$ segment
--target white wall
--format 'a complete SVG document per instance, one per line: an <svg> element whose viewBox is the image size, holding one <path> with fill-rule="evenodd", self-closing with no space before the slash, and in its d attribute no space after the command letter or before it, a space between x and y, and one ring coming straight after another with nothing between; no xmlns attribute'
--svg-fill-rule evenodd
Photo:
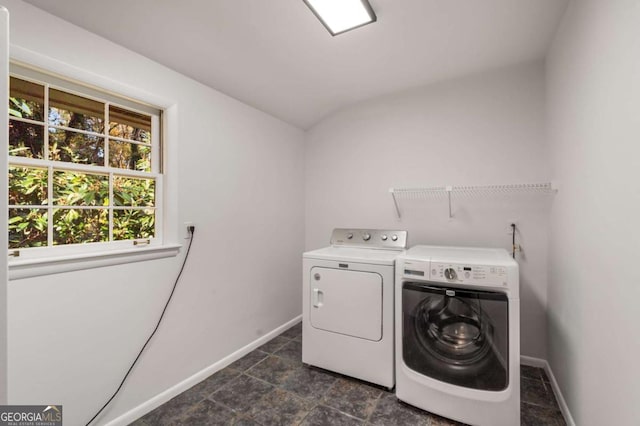
<svg viewBox="0 0 640 426"><path fill-rule="evenodd" d="M640 106L640 0L581 0L570 3L547 60L549 136L551 143L554 175L559 182L561 190L553 207L551 219L549 313L549 360L576 423L583 426L609 424L616 425L638 424L640 417L640 343L638 315L640 311L640 270L637 266L640 250Z"/></svg>
<svg viewBox="0 0 640 426"><path fill-rule="evenodd" d="M520 229L519 240L525 250L519 260L521 272L522 354L546 358L547 225L549 199L539 198L468 200L454 204L456 218L450 221L445 201L418 201L402 203L403 219L398 221L389 192L389 187L404 187L545 182L550 176L544 134L544 77L542 63L517 66L410 91L359 104L328 117L309 131L306 140L306 250L326 246L333 227L389 228L409 230L409 244L433 244L502 247L510 249L509 224L515 219Z"/></svg>
<svg viewBox="0 0 640 426"><path fill-rule="evenodd" d="M8 365L7 328L7 258L3 257L0 263L0 405L7 404L7 369ZM9 30L8 21L8 12L4 9L0 9L0 75L6 75L8 72L8 34ZM0 129L7 129L2 131L0 139L0 150L8 150L8 106L4 102L0 108ZM4 98L8 97L8 85L6 77L0 87L0 98ZM3 156L3 159L0 163L0 175L7 176L7 158ZM7 199L8 187L5 185L0 187L0 199ZM6 247L7 241L7 233L0 233L0 247ZM7 209L0 210L0 223L6 223L7 217L6 215Z"/></svg>
<svg viewBox="0 0 640 426"><path fill-rule="evenodd" d="M178 117L167 159L175 173L168 176L166 184L174 189L172 208L177 207L177 218L169 225L173 235L184 235L181 223L192 220L196 225L195 241L188 264L164 323L122 392L100 421L102 425L213 363L300 314L300 255L303 250L304 216L304 159L303 132L293 127L18 0L0 0L11 12L11 45L49 57L43 59L88 72L92 82L130 86L176 105ZM64 404L65 424L84 424L112 393L157 319L183 258L181 257L13 281L9 281L9 402L15 404Z"/></svg>

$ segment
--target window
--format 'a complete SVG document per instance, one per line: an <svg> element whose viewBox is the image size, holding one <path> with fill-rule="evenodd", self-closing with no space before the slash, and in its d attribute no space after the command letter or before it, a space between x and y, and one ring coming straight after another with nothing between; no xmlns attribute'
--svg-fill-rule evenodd
<svg viewBox="0 0 640 426"><path fill-rule="evenodd" d="M9 251L14 255L64 249L115 248L137 245L152 245L160 241L161 201L160 110L39 72L12 65L10 81L9 110Z"/></svg>

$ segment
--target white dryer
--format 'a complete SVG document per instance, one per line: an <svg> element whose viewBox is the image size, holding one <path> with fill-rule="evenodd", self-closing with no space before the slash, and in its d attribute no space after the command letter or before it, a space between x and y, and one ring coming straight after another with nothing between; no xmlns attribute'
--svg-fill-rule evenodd
<svg viewBox="0 0 640 426"><path fill-rule="evenodd" d="M405 250L407 242L407 231L348 229L334 229L331 239L331 246L303 253L303 328L302 359L304 363L343 374L386 387L390 389L394 386L394 286L396 257Z"/></svg>
<svg viewBox="0 0 640 426"><path fill-rule="evenodd" d="M519 277L518 265L505 250L455 247L414 246L398 258L396 272L396 394L398 399L433 413L455 420L478 426L511 426L520 424L520 400Z"/></svg>

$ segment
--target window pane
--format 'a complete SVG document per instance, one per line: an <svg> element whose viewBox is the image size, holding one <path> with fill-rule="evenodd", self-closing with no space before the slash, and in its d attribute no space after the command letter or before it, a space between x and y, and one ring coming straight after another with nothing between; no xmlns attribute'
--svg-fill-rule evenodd
<svg viewBox="0 0 640 426"><path fill-rule="evenodd" d="M71 131L67 131L53 128L49 128L49 148L51 160L87 164L104 166L104 139L100 137L87 135Z"/></svg>
<svg viewBox="0 0 640 426"><path fill-rule="evenodd" d="M113 215L113 236L114 240L121 240L145 238L149 238L155 236L155 211L152 209L144 210L114 210Z"/></svg>
<svg viewBox="0 0 640 426"><path fill-rule="evenodd" d="M146 145L122 142L111 140L109 142L109 166L117 168L151 172L151 147Z"/></svg>
<svg viewBox="0 0 640 426"><path fill-rule="evenodd" d="M12 120L9 121L9 155L16 156L34 158L43 158L44 154L44 126Z"/></svg>
<svg viewBox="0 0 640 426"><path fill-rule="evenodd" d="M143 142L149 144L151 143L151 117L147 115L131 111L111 105L109 106L109 134L113 136Z"/></svg>
<svg viewBox="0 0 640 426"><path fill-rule="evenodd" d="M107 206L109 202L109 184L107 175L102 175L68 171L59 171L55 170L53 178L53 200L55 205L78 206Z"/></svg>
<svg viewBox="0 0 640 426"><path fill-rule="evenodd" d="M42 168L32 168L13 166L9 166L9 205L47 205L47 199L48 171Z"/></svg>
<svg viewBox="0 0 640 426"><path fill-rule="evenodd" d="M49 120L50 124L63 126L100 133L104 132L104 103L96 101L54 89L49 89Z"/></svg>
<svg viewBox="0 0 640 426"><path fill-rule="evenodd" d="M155 179L140 179L121 176L114 176L113 189L114 206L138 206L151 207L155 205Z"/></svg>
<svg viewBox="0 0 640 426"><path fill-rule="evenodd" d="M10 116L25 118L40 121L44 121L44 86L34 83L19 79L15 77L10 77L9 113Z"/></svg>
<svg viewBox="0 0 640 426"><path fill-rule="evenodd" d="M9 209L9 249L21 248L47 246L47 209L33 209L25 208L23 209Z"/></svg>
<svg viewBox="0 0 640 426"><path fill-rule="evenodd" d="M53 214L54 226L53 245L72 244L108 241L109 232L108 219L108 213L106 209L55 209Z"/></svg>

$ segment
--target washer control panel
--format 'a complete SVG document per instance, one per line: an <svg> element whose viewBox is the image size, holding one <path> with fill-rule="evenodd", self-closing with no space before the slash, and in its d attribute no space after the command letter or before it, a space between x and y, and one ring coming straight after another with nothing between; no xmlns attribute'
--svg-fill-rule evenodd
<svg viewBox="0 0 640 426"><path fill-rule="evenodd" d="M331 244L335 246L345 246L364 247L378 249L407 249L407 231L399 230L356 229L335 228L331 237Z"/></svg>
<svg viewBox="0 0 640 426"><path fill-rule="evenodd" d="M425 279L428 280L430 275L430 262L424 261L405 260L402 266L403 268L402 273L404 277L417 279L421 280Z"/></svg>
<svg viewBox="0 0 640 426"><path fill-rule="evenodd" d="M431 261L430 281L440 282L472 284L507 285L507 269L502 266L495 266L445 263Z"/></svg>

